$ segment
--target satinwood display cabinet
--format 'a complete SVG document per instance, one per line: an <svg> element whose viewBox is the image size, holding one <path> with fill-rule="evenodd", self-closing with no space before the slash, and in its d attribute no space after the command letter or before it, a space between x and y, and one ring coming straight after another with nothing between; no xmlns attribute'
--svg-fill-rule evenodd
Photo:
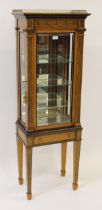
<svg viewBox="0 0 102 210"><path fill-rule="evenodd" d="M67 146L67 142L73 141L73 189L76 190L78 186L78 175L79 161L81 141L82 137L81 138L82 129L80 121L80 111L81 93L82 73L83 51L83 43L85 27L85 18L90 14L83 10L59 11L13 10L12 14L15 16L16 24L15 28L16 30L16 42L17 74L17 96L18 106L16 126L18 130L16 130L18 154L18 160L19 184L23 184L23 177L22 173L23 161L23 145L25 146L26 154L27 191L27 198L31 200L32 196L31 186L32 180L32 151L33 147L57 143L61 143L61 175L65 177L65 171Z"/></svg>

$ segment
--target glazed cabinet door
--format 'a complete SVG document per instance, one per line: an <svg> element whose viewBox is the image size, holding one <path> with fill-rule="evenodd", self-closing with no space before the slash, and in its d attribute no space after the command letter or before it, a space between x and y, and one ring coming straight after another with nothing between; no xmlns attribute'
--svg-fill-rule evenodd
<svg viewBox="0 0 102 210"><path fill-rule="evenodd" d="M39 128L57 127L67 125L71 125L73 122L72 118L73 106L72 107L73 101L73 85L74 69L74 65L75 35L73 32L69 32L65 33L61 32L62 33L37 33L36 36L36 126L39 130Z"/></svg>

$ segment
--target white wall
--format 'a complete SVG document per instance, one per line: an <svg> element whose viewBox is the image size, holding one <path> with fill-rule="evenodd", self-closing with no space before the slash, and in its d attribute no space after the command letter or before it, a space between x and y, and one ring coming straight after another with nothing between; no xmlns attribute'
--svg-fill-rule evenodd
<svg viewBox="0 0 102 210"><path fill-rule="evenodd" d="M13 9L86 9L91 15L86 20L86 25L87 31L85 32L84 53L83 77L82 100L82 113L81 118L82 124L84 128L83 133L83 140L81 156L81 169L83 164L87 165L87 161L93 160L98 162L99 158L102 162L101 150L102 146L102 134L101 130L102 114L102 66L102 24L102 0L95 0L91 1L87 0L62 0L50 0L52 1L44 0L36 0L38 1L30 0L7 0L0 0L0 163L2 168L4 167L3 164L12 164L12 160L14 160L16 166L16 147L15 134L16 106L16 79L15 42L15 22L14 18L11 14ZM39 171L55 169L59 170L60 166L60 146L56 145L48 146L35 149L34 157L34 172ZM72 149L69 145L69 158L72 157Z"/></svg>

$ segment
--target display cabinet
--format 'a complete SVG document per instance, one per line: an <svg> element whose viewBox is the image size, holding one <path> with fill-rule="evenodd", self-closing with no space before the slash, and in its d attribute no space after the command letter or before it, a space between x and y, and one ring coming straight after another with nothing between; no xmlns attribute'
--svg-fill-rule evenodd
<svg viewBox="0 0 102 210"><path fill-rule="evenodd" d="M76 190L78 186L78 173L80 149L81 142L82 136L81 138L82 129L80 121L80 108L81 94L82 72L83 50L83 42L85 27L85 19L89 14L85 10L71 11L43 11L13 10L13 15L15 16L16 24L16 38L17 74L17 88L18 106L16 126L17 130L16 134L17 138L18 160L19 184L23 184L23 177L22 173L23 161L23 145L25 145L26 155L27 190L27 198L32 199L31 185L32 179L32 151L33 147L57 143L61 143L61 175L65 177L65 171L67 146L67 142L73 141L73 189Z"/></svg>

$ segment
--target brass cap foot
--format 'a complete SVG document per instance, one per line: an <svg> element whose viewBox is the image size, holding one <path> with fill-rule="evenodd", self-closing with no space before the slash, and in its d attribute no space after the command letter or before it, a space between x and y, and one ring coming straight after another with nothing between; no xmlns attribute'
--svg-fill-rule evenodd
<svg viewBox="0 0 102 210"><path fill-rule="evenodd" d="M18 178L19 184L20 185L24 184L23 183L23 178Z"/></svg>
<svg viewBox="0 0 102 210"><path fill-rule="evenodd" d="M78 188L78 184L73 184L75 183L72 184L73 190L77 190Z"/></svg>
<svg viewBox="0 0 102 210"><path fill-rule="evenodd" d="M61 170L61 176L65 176L66 172L65 170Z"/></svg>
<svg viewBox="0 0 102 210"><path fill-rule="evenodd" d="M27 193L27 199L30 200L32 199L32 193Z"/></svg>

